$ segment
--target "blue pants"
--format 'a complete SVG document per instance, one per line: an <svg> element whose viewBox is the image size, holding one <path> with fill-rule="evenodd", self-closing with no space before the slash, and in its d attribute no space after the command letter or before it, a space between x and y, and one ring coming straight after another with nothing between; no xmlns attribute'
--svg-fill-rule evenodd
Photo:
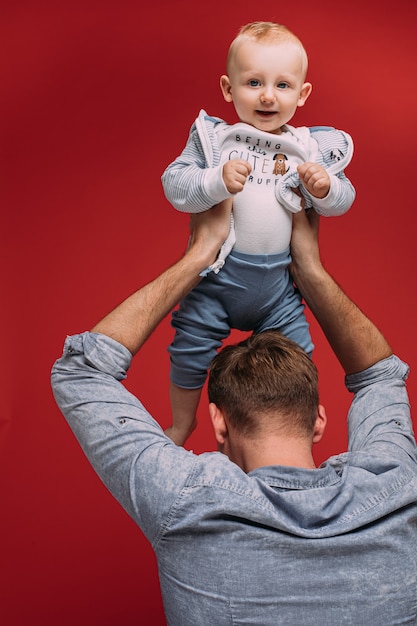
<svg viewBox="0 0 417 626"><path fill-rule="evenodd" d="M172 325L176 330L173 342L169 347L171 366L170 376L173 383L182 388L199 388L203 386L207 375L207 371L223 340L228 337L232 328L244 331L262 332L268 329L276 329L299 344L307 353L311 354L313 347L300 295L294 288L288 269L291 259L288 251L274 255L253 255L232 251L219 274L210 273L180 302L179 309L172 312Z"/></svg>

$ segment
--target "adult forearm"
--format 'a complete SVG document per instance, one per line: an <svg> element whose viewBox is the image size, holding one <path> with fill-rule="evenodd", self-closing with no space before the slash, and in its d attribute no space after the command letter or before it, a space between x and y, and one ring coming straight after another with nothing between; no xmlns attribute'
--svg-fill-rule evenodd
<svg viewBox="0 0 417 626"><path fill-rule="evenodd" d="M170 267L154 280L135 292L92 328L92 332L101 333L110 337L122 344L134 355L145 341L157 325L170 311L201 279L199 275L209 264L213 262L222 243L226 237L230 226L230 218L231 204L225 202L205 213L191 218L192 231L189 249L179 261Z"/></svg>
<svg viewBox="0 0 417 626"><path fill-rule="evenodd" d="M315 266L306 271L295 272L294 278L307 304L320 325L331 347L342 366L346 374L361 371L392 354L391 348L380 331L346 295L334 280L322 266Z"/></svg>
<svg viewBox="0 0 417 626"><path fill-rule="evenodd" d="M361 371L392 354L391 348L380 331L358 307L352 302L321 264L318 245L318 235L319 217L313 211L307 216L303 211L294 216L294 224L291 245L293 261L291 267L291 273L305 301L316 318L343 368L347 374Z"/></svg>
<svg viewBox="0 0 417 626"><path fill-rule="evenodd" d="M167 270L153 281L143 287L129 297L95 326L92 331L109 336L125 346L134 355L159 323L179 301L179 300L199 282L198 273L204 268L198 263L192 263L188 255Z"/></svg>

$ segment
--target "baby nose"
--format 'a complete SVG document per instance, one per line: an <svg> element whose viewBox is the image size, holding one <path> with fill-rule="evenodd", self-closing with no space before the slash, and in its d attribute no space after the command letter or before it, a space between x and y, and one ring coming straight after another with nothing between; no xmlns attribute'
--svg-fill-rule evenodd
<svg viewBox="0 0 417 626"><path fill-rule="evenodd" d="M274 101L275 95L274 96L274 91L272 87L265 87L261 95L261 100L264 104L265 103Z"/></svg>

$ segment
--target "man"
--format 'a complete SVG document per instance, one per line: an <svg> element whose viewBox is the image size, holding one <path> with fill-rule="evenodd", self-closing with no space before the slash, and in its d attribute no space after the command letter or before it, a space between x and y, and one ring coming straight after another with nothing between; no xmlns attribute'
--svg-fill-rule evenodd
<svg viewBox="0 0 417 626"><path fill-rule="evenodd" d="M243 345L224 349L212 363L209 386L210 413L220 452L195 455L172 443L136 398L121 385L131 360L157 324L199 279L199 273L213 261L229 226L230 204L193 217L192 239L186 255L155 280L132 295L94 327L92 332L67 338L63 357L53 366L52 381L55 398L96 472L149 539L156 553L167 623L171 626L218 626L235 624L336 626L342 624L374 626L417 623L417 461L405 383L409 368L394 355L381 333L341 290L321 265L317 241L317 215L295 214L292 247L294 280L321 326L347 375L346 384L354 396L349 416L349 452L331 458L316 469L310 447L322 437L326 423L325 409L318 404L317 375L313 363L296 345L272 331L250 339Z"/></svg>

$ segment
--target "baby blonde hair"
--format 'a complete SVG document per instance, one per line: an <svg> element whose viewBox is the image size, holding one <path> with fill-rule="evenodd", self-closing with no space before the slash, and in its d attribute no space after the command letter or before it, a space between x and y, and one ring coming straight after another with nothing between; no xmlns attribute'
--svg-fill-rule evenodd
<svg viewBox="0 0 417 626"><path fill-rule="evenodd" d="M285 26L274 22L260 21L256 21L245 25L241 27L237 35L230 45L227 58L227 72L230 73L230 69L233 58L236 53L237 49L242 42L246 40L251 40L264 43L280 43L291 42L297 45L300 50L302 58L304 76L307 74L308 58L304 47L300 39Z"/></svg>

